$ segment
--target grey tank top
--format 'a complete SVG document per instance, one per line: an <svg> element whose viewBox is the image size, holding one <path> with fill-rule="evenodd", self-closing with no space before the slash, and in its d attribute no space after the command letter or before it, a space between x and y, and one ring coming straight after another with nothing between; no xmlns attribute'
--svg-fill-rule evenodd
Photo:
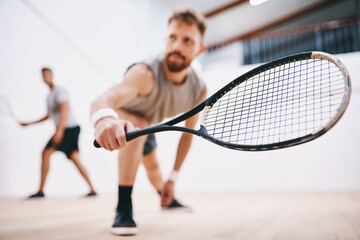
<svg viewBox="0 0 360 240"><path fill-rule="evenodd" d="M151 124L155 124L160 122L167 118L169 118L189 110L199 102L205 90L205 85L204 81L200 79L192 68L190 68L189 74L181 85L174 84L167 80L164 71L162 61L163 63L163 57L158 57L150 61L142 62L141 63L146 64L151 72L153 73L155 81L152 91L148 95L143 97L139 96L132 100L122 108L127 111L138 115L145 118Z"/></svg>

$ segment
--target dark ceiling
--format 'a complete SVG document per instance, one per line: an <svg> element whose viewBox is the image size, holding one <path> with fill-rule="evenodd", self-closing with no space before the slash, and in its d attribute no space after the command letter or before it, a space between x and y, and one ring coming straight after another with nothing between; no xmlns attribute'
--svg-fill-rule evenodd
<svg viewBox="0 0 360 240"><path fill-rule="evenodd" d="M358 18L360 12L359 7L359 0L270 0L260 5L254 6L250 5L249 0L206 0L193 0L189 1L185 0L156 0L161 2L161 4L170 9L180 6L187 5L192 5L207 17L208 28L205 39L208 45L220 45L233 41L245 39L260 33L277 29L281 29L338 20Z"/></svg>

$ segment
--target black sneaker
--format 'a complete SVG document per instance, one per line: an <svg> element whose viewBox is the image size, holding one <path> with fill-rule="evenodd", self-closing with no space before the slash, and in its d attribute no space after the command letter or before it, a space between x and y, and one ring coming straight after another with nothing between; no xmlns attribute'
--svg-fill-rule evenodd
<svg viewBox="0 0 360 240"><path fill-rule="evenodd" d="M38 192L34 194L29 196L28 199L43 199L45 196L42 192Z"/></svg>
<svg viewBox="0 0 360 240"><path fill-rule="evenodd" d="M85 197L93 197L97 196L97 193L95 192L91 192L87 194L86 193Z"/></svg>
<svg viewBox="0 0 360 240"><path fill-rule="evenodd" d="M112 224L111 232L116 235L134 235L138 233L139 231L134 220L133 221L132 207L129 207L129 208L121 210L117 209L115 219L113 226Z"/></svg>
<svg viewBox="0 0 360 240"><path fill-rule="evenodd" d="M192 212L192 209L191 208L180 203L175 199L174 200L170 205L163 207L161 208L164 210L178 210L188 212Z"/></svg>

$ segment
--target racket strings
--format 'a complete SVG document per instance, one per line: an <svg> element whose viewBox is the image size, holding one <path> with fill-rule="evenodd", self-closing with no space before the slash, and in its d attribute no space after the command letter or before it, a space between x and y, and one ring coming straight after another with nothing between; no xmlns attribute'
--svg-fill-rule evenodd
<svg viewBox="0 0 360 240"><path fill-rule="evenodd" d="M254 105L243 106L234 110L233 114L239 113L237 114L243 113L249 110L256 110L258 105L262 102L266 106L273 104L277 101L277 98L282 97L282 101L299 100L299 106L306 106L310 98L320 98L324 96L324 95L328 95L333 94L340 100L342 99L342 95L339 95L344 93L344 89L342 85L338 84L334 84L335 86L330 94L330 92L317 93L313 92L300 93L300 95L296 96L288 94L284 96L283 94L274 94L272 98L265 98L261 97L260 99L256 98L251 98L250 95L244 98L242 103L252 101L250 100L256 101ZM219 114L225 114L229 109L223 109L219 108L217 112L211 111L207 116L207 120L211 120L218 117ZM234 104L237 102L237 98L231 99L227 99ZM329 101L329 104L331 104L331 98L323 99L323 102ZM305 88L301 89L305 91ZM283 90L288 90L287 88ZM308 107L311 108L311 106Z"/></svg>
<svg viewBox="0 0 360 240"><path fill-rule="evenodd" d="M210 136L222 141L240 145L258 145L271 144L305 136L321 129L329 122L338 111L346 91L344 79L342 73L338 67L330 61L317 59L309 59L289 63L266 70L244 81L225 94L213 104L205 117L205 128Z"/></svg>

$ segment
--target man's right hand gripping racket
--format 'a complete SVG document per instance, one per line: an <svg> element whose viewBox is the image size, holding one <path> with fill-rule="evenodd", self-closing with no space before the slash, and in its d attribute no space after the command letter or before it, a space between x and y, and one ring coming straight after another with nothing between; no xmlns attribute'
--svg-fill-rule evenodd
<svg viewBox="0 0 360 240"><path fill-rule="evenodd" d="M255 151L271 150L293 146L310 141L324 134L336 124L345 111L349 103L351 92L351 84L349 75L344 65L336 58L329 54L321 52L306 52L278 59L258 67L238 77L190 111L162 124L147 128L127 133L126 137L128 141L140 136L152 133L170 130L192 133L212 142L225 147L238 150ZM200 112L203 111L200 128L197 130L175 125ZM100 147L98 143L94 141L95 146Z"/></svg>

